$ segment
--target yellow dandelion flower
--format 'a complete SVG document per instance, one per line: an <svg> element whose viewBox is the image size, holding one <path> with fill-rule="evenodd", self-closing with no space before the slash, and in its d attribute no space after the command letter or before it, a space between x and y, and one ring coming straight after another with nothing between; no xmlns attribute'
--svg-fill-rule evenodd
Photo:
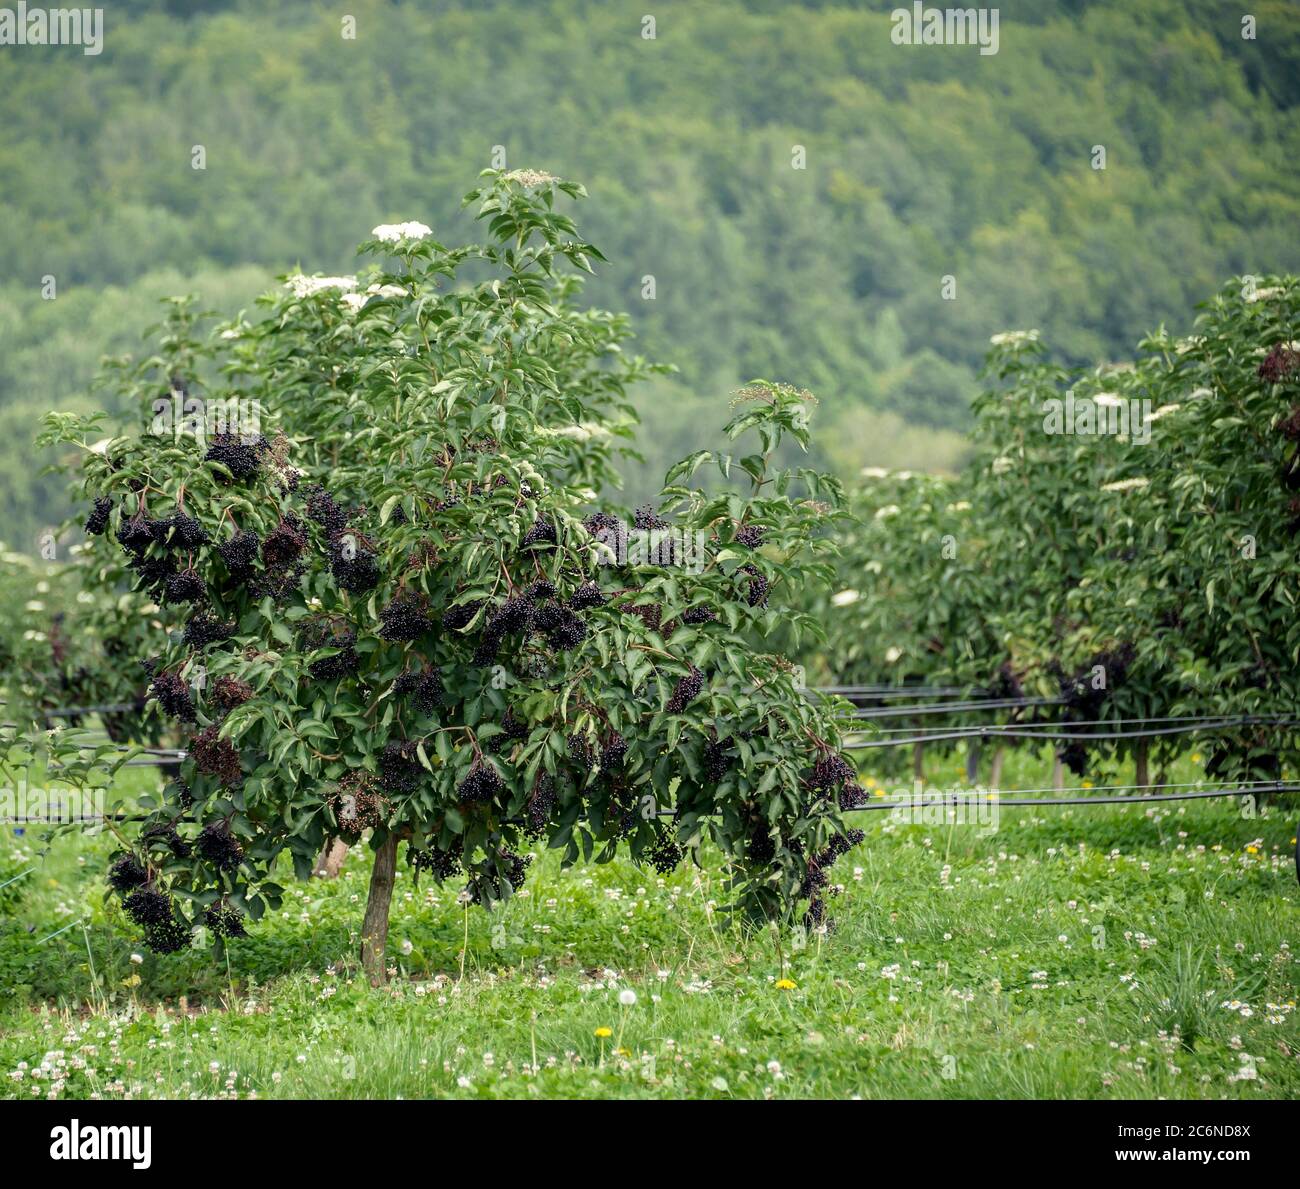
<svg viewBox="0 0 1300 1189"><path fill-rule="evenodd" d="M595 1036L603 1039L612 1036L612 1030L610 1027L602 1026L595 1029L594 1034Z"/></svg>
<svg viewBox="0 0 1300 1189"><path fill-rule="evenodd" d="M1082 787L1086 789L1091 789L1093 786L1093 781L1085 779L1082 782Z"/></svg>
<svg viewBox="0 0 1300 1189"><path fill-rule="evenodd" d="M1192 762L1197 763L1201 762L1202 757L1200 753L1194 752L1191 756Z"/></svg>
<svg viewBox="0 0 1300 1189"><path fill-rule="evenodd" d="M775 982L776 989L783 990L791 990L796 989L796 983L792 980L788 978L781 978Z"/></svg>
<svg viewBox="0 0 1300 1189"><path fill-rule="evenodd" d="M1248 845L1246 848L1247 853L1252 855L1259 853L1257 847L1253 845Z"/></svg>

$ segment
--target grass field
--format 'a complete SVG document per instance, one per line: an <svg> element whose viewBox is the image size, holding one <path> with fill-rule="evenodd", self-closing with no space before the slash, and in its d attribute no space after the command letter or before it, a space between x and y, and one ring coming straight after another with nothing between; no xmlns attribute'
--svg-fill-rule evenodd
<svg viewBox="0 0 1300 1189"><path fill-rule="evenodd" d="M836 864L835 932L823 939L741 933L719 909L719 865L682 869L666 880L626 862L562 871L553 854L535 861L525 893L492 916L456 904L457 887L415 882L403 862L394 896L390 987L373 991L358 972L354 953L368 877L368 851L352 852L338 880L290 884L285 907L219 958L209 948L163 959L148 954L102 891L109 839L4 837L1 880L29 871L0 895L21 891L0 932L0 1069L8 1097L975 1097L1300 1098L1300 1023L1296 1017L1300 908L1292 852L1300 800L1284 798L1248 818L1231 802L1003 811L996 833L965 825L889 822L887 813L858 814L867 839ZM1046 757L1016 756L1007 764L1006 787L1042 785ZM952 784L958 760L934 764L930 778ZM1197 759L1188 757L1174 778L1195 779Z"/></svg>

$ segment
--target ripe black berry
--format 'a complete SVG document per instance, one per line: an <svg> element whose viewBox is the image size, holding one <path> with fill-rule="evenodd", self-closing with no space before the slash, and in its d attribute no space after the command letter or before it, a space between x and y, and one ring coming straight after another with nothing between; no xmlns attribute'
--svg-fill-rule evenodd
<svg viewBox="0 0 1300 1189"><path fill-rule="evenodd" d="M134 516L121 522L115 537L124 550L137 555L142 554L155 540L155 534L148 519L140 512Z"/></svg>
<svg viewBox="0 0 1300 1189"><path fill-rule="evenodd" d="M661 875L668 875L680 864L684 856L681 848L668 830L663 830L658 836L646 855L652 867Z"/></svg>
<svg viewBox="0 0 1300 1189"><path fill-rule="evenodd" d="M197 721L196 713L187 684L178 673L171 672L155 676L150 686L150 694L159 704L164 713L183 722L193 723Z"/></svg>
<svg viewBox="0 0 1300 1189"><path fill-rule="evenodd" d="M178 509L165 521L160 522L164 527L164 531L170 528L170 536L165 539L166 548L192 551L209 542L209 534L198 520Z"/></svg>
<svg viewBox="0 0 1300 1189"><path fill-rule="evenodd" d="M527 596L535 602L542 602L553 598L557 594L555 585L548 580L540 580L530 585L526 591Z"/></svg>
<svg viewBox="0 0 1300 1189"><path fill-rule="evenodd" d="M94 506L85 523L84 530L87 535L101 535L105 530L108 523L113 505L112 499L107 497L97 497L94 501Z"/></svg>
<svg viewBox="0 0 1300 1189"><path fill-rule="evenodd" d="M524 830L525 836L536 841L545 835L557 802L557 797L553 779L548 774L541 774L526 807Z"/></svg>
<svg viewBox="0 0 1300 1189"><path fill-rule="evenodd" d="M761 546L765 537L766 531L764 527L753 524L747 524L740 527L735 534L735 541L747 548L755 549Z"/></svg>
<svg viewBox="0 0 1300 1189"><path fill-rule="evenodd" d="M376 778L362 770L353 770L340 779L338 787L330 798L329 803L341 834L350 841L355 841L365 829L373 829L383 824L387 818L389 807L388 801L376 788Z"/></svg>
<svg viewBox="0 0 1300 1189"><path fill-rule="evenodd" d="M568 608L553 604L548 604L537 610L534 621L534 627L545 634L550 647L557 651L567 651L578 646L586 637L586 625L583 620Z"/></svg>
<svg viewBox="0 0 1300 1189"><path fill-rule="evenodd" d="M191 852L190 844L177 832L174 823L168 823L155 823L146 828L141 835L142 842L146 845L159 844L165 847L177 858L188 858Z"/></svg>
<svg viewBox="0 0 1300 1189"><path fill-rule="evenodd" d="M695 605L683 612L681 618L683 623L694 625L715 621L717 617L717 613L709 607L702 605Z"/></svg>
<svg viewBox="0 0 1300 1189"><path fill-rule="evenodd" d="M450 630L460 631L466 628L485 601L481 599L476 599L469 602L450 607L443 613L441 622L444 627Z"/></svg>
<svg viewBox="0 0 1300 1189"><path fill-rule="evenodd" d="M764 607L767 603L770 584L768 578L764 575L751 563L741 567L741 572L750 576L747 589L746 599L750 607Z"/></svg>
<svg viewBox="0 0 1300 1189"><path fill-rule="evenodd" d="M316 485L308 489L306 509L308 517L325 529L328 536L332 539L346 528L348 521L347 515L322 486Z"/></svg>
<svg viewBox="0 0 1300 1189"><path fill-rule="evenodd" d="M154 952L160 954L175 953L190 946L192 939L191 931L189 927L170 916L166 919L146 926L144 933L146 945Z"/></svg>
<svg viewBox="0 0 1300 1189"><path fill-rule="evenodd" d="M601 770L608 772L622 766L625 760L628 748L627 742L623 735L616 731L610 731L603 740L600 761Z"/></svg>
<svg viewBox="0 0 1300 1189"><path fill-rule="evenodd" d="M142 864L131 854L124 854L109 868L108 881L111 887L120 892L127 892L144 884L148 877L147 872Z"/></svg>
<svg viewBox="0 0 1300 1189"><path fill-rule="evenodd" d="M649 502L638 507L634 513L634 526L639 530L646 531L661 530L669 527L669 521L655 513L653 507Z"/></svg>
<svg viewBox="0 0 1300 1189"><path fill-rule="evenodd" d="M810 773L806 779L807 786L819 792L826 793L838 788L846 781L856 779L856 770L839 753L832 751L824 751L817 758Z"/></svg>
<svg viewBox="0 0 1300 1189"><path fill-rule="evenodd" d="M501 723L502 732L489 738L486 745L494 754L499 754L509 750L516 743L529 737L530 729L527 722L516 718L512 709L508 709Z"/></svg>
<svg viewBox="0 0 1300 1189"><path fill-rule="evenodd" d="M366 593L377 585L380 577L379 568L372 553L357 546L347 549L341 541L332 547L331 558L331 571L339 587L348 593L357 594Z"/></svg>
<svg viewBox="0 0 1300 1189"><path fill-rule="evenodd" d="M348 631L331 634L322 642L322 646L340 650L332 655L319 658L309 664L308 671L313 679L319 681L337 680L356 673L359 666L359 658L353 647L356 640L355 633Z"/></svg>
<svg viewBox="0 0 1300 1189"><path fill-rule="evenodd" d="M591 771L596 761L595 752L585 734L576 734L569 736L567 742L567 747L570 758L581 773L586 774Z"/></svg>
<svg viewBox="0 0 1300 1189"><path fill-rule="evenodd" d="M498 857L498 865L503 868L505 876L513 891L518 891L525 882L527 869L533 859L532 853L521 855L509 850L503 850Z"/></svg>
<svg viewBox="0 0 1300 1189"><path fill-rule="evenodd" d="M840 791L838 802L840 810L845 812L863 808L869 801L868 793L857 783L846 783Z"/></svg>
<svg viewBox="0 0 1300 1189"><path fill-rule="evenodd" d="M681 678L676 684L666 707L666 712L670 714L680 714L685 708L700 692L703 687L704 679L703 673L692 664L689 673Z"/></svg>
<svg viewBox="0 0 1300 1189"><path fill-rule="evenodd" d="M706 776L710 783L716 785L723 780L732 763L732 757L728 749L733 740L730 736L721 741L710 739L706 744L704 752L704 764Z"/></svg>
<svg viewBox="0 0 1300 1189"><path fill-rule="evenodd" d="M441 882L463 870L460 856L452 852L442 850L436 847L420 848L408 844L408 860L416 871L426 871L432 874L437 881Z"/></svg>
<svg viewBox="0 0 1300 1189"><path fill-rule="evenodd" d="M209 824L201 831L196 841L196 847L202 857L221 870L233 870L242 862L244 855L243 848L230 832L228 822L220 821Z"/></svg>

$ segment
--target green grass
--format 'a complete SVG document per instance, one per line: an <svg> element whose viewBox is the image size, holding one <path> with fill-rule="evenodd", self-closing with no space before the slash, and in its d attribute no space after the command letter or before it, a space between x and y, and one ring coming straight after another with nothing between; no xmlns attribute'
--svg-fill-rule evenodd
<svg viewBox="0 0 1300 1189"><path fill-rule="evenodd" d="M337 882L290 883L285 906L222 957L207 949L165 959L146 954L102 890L109 839L61 838L49 846L5 834L0 871L32 869L0 933L0 1064L7 1096L510 1097L1061 1097L1290 1098L1300 1096L1300 1030L1295 1007L1300 904L1291 852L1300 802L1285 799L1248 819L1230 802L1005 811L994 835L973 827L890 823L884 814L860 815L868 838L837 863L836 931L825 939L741 933L719 909L719 865L662 878L622 861L563 872L552 854L536 861L525 893L491 916L456 904L456 892L399 872L391 922L392 984L375 992L359 974L354 956L368 873L368 851L353 852ZM1020 756L1008 763L1007 787L1045 784L1042 760ZM952 782L957 759L933 765L932 779ZM1194 779L1196 765L1185 759L1174 779ZM136 788L155 780L150 770L132 771Z"/></svg>

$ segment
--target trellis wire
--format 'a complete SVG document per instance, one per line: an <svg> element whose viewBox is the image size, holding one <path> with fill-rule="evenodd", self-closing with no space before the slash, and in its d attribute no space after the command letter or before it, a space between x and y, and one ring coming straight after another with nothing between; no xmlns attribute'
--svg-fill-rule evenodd
<svg viewBox="0 0 1300 1189"><path fill-rule="evenodd" d="M1060 740L1096 741L1112 739L1135 739L1213 731L1251 725L1269 725L1285 727L1300 725L1300 720L1240 716L1234 719L1228 718L1188 722L1181 725L1133 731L1063 731L1055 729L1060 724L1042 724L1043 729L1035 729L1028 724L1007 726L989 725L953 728L929 733L908 735L901 738L856 740L845 744L845 750L865 750L921 743L966 739L997 738L1016 738L1055 741Z"/></svg>

